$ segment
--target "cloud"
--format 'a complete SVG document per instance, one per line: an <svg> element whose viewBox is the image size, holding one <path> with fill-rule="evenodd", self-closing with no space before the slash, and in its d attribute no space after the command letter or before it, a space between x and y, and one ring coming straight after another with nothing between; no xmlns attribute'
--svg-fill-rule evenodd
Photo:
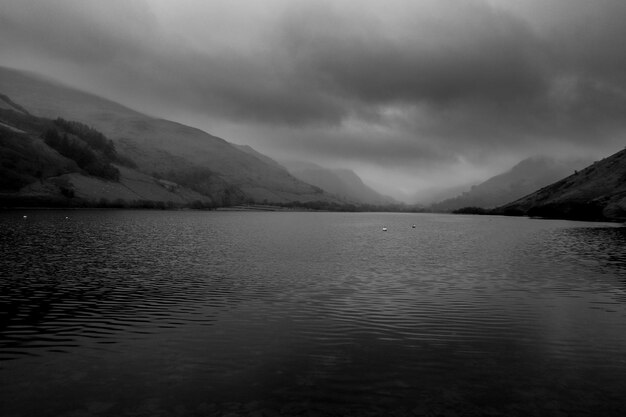
<svg viewBox="0 0 626 417"><path fill-rule="evenodd" d="M526 96L544 88L544 76L540 67L536 62L541 46L522 22L502 13L497 13L488 7L464 2L450 2L461 9L451 16L444 13L435 25L422 14L420 8L408 4L406 12L415 14L416 18L408 22L399 22L403 27L376 24L350 15L328 17L323 15L288 16L285 32L281 36L291 56L302 57L298 63L298 72L338 94L343 94L360 102L373 104L430 102L434 104L444 104L473 99L498 100ZM462 22L457 19L456 13L464 15ZM360 30L350 29L362 25ZM300 19L309 23L302 25ZM394 36L397 31L403 35Z"/></svg>
<svg viewBox="0 0 626 417"><path fill-rule="evenodd" d="M396 173L405 169L404 183L410 183L411 176L442 172L452 165L501 168L503 162L550 150L597 153L618 150L626 130L626 50L620 46L626 36L626 3L620 0L568 0L511 2L503 0L348 1L267 0L262 2L215 1L94 1L62 0L50 2L8 0L0 3L0 58L3 63L41 72L159 116L182 115L183 120L235 140L276 152L372 167L372 172L387 166Z"/></svg>

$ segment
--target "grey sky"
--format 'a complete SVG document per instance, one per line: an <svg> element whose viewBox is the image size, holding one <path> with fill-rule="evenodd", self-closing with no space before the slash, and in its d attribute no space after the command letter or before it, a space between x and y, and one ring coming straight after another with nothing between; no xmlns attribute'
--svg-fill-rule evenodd
<svg viewBox="0 0 626 417"><path fill-rule="evenodd" d="M508 168L523 158L535 154L603 156L625 146L626 115L626 50L621 46L626 36L626 2L619 0L530 0L526 1L472 0L301 1L297 0L225 1L60 1L0 0L0 64L43 73L154 115L194 125L233 142L248 144L276 158L309 159L322 165L353 168L366 180L393 195L479 181Z"/></svg>

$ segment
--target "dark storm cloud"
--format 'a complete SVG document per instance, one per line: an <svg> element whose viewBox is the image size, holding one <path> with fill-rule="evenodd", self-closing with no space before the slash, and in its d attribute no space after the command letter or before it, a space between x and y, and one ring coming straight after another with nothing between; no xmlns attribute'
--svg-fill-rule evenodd
<svg viewBox="0 0 626 417"><path fill-rule="evenodd" d="M116 80L152 89L156 83L171 96L178 97L237 118L292 124L337 123L348 115L391 103L408 103L424 101L443 102L476 98L503 100L530 94L544 87L541 71L533 61L537 46L523 24L509 17L492 12L489 8L464 4L464 25L453 19L424 29L419 18L402 39L392 39L386 27L378 27L369 16L338 14L323 3L303 9L288 9L276 23L276 28L259 43L272 45L263 55L243 54L236 50L204 51L190 48L161 37L148 8L117 3L89 15L79 1L64 9L63 3L32 5L30 9L16 6L17 12L3 21L2 33L6 44L10 42L19 47L32 48L49 56L72 61L82 66L100 67Z"/></svg>
<svg viewBox="0 0 626 417"><path fill-rule="evenodd" d="M215 50L207 50L189 45L181 38L167 37L153 14L149 3L112 1L97 7L94 2L66 1L52 3L25 1L7 3L0 6L0 54L12 56L38 55L44 73L46 62L63 61L67 72L58 75L71 80L72 73L97 72L101 78L93 85L112 83L112 88L122 92L131 89L146 95L148 100L169 100L173 105L198 106L211 114L217 114L240 120L250 120L270 123L299 125L313 122L338 123L348 110L332 94L300 80L288 60L278 61L271 50L261 56L249 55L226 44ZM236 31L246 28L231 28Z"/></svg>
<svg viewBox="0 0 626 417"><path fill-rule="evenodd" d="M7 50L22 50L35 52L44 56L84 63L88 65L111 65L124 58L142 59L146 54L154 51L147 39L157 40L157 28L155 19L147 9L134 2L123 3L115 1L100 5L93 3L74 1L42 2L25 0L27 1L7 1L0 4L0 15L3 53Z"/></svg>
<svg viewBox="0 0 626 417"><path fill-rule="evenodd" d="M187 121L215 132L204 120L235 126L242 136L225 138L295 153L395 167L415 174L414 165L441 169L460 160L484 165L501 155L524 157L560 145L564 152L577 149L599 152L614 150L626 131L626 49L620 47L626 37L626 2L619 0L569 0L510 2L502 0L344 1L267 0L263 2L201 1L56 1L4 0L0 2L0 62L41 72L163 117L172 113L190 114Z"/></svg>
<svg viewBox="0 0 626 417"><path fill-rule="evenodd" d="M374 131L368 132L359 130L349 131L329 131L323 129L312 129L304 133L304 138L297 143L302 154L324 157L332 154L333 159L356 162L365 160L380 167L391 166L421 165L426 167L433 163L441 163L441 161L453 162L455 157L454 152L445 152L417 141L408 141L403 137L393 137L393 132L380 132ZM282 145L286 146L288 141L294 141L288 135L282 139Z"/></svg>
<svg viewBox="0 0 626 417"><path fill-rule="evenodd" d="M393 29L381 27L372 19L355 20L350 16L333 16L331 10L326 13L308 14L289 17L286 21L282 38L292 56L298 57L298 73L321 83L326 88L364 103L379 104L398 102L423 102L443 103L472 99L505 100L535 94L545 88L545 75L542 66L542 45L532 34L523 22L485 6L463 2L451 2L461 9L455 12L463 15L462 22L454 16L444 16L435 24L422 17L420 7L409 7L408 13L415 13L415 19L407 23L402 36L393 36Z"/></svg>
<svg viewBox="0 0 626 417"><path fill-rule="evenodd" d="M336 124L348 117L379 117L381 107L427 103L434 106L452 106L469 102L473 106L481 102L504 104L511 101L528 100L545 91L548 81L545 65L544 46L521 21L483 5L455 2L465 19L461 22L454 16L434 25L422 17L399 28L405 32L401 37L393 36L393 27L378 25L373 16L344 13L322 3L304 8L287 9L263 41L273 47L261 56L214 55L193 60L212 74L213 81L203 80L202 93L208 107L217 102L234 117L295 125L321 124ZM421 14L420 8L410 7L410 12ZM186 79L203 79L193 76Z"/></svg>
<svg viewBox="0 0 626 417"><path fill-rule="evenodd" d="M335 15L330 11L289 16L282 38L291 56L296 56L297 74L306 86L322 89L335 97L342 97L353 111L374 110L388 106L404 106L410 115L415 105L431 116L423 125L413 127L407 134L434 136L454 144L461 138L472 146L497 141L543 140L557 138L575 141L604 141L621 132L626 125L621 115L626 109L626 51L620 47L621 39L626 39L626 3L609 1L595 3L593 10L571 2L572 10L568 10L566 1L559 5L569 17L556 23L550 32L536 33L526 21L484 3L459 1L453 3L454 13L445 10L438 15L435 23L422 15L419 7L406 8L417 17L404 28L404 36L397 36L387 27L379 27L374 19L353 20L349 15Z"/></svg>
<svg viewBox="0 0 626 417"><path fill-rule="evenodd" d="M441 112L442 134L457 122L460 130L468 127L458 118L446 119L446 112L453 116L460 110L479 118L488 110L489 122L497 132L501 119L515 128L566 130L565 122L584 121L585 125L598 127L615 122L613 109L623 110L624 100L626 54L618 43L626 34L621 18L625 16L622 2L600 1L589 22L574 14L548 38L536 34L525 20L484 3L459 0L438 4L401 3L403 9L391 9L389 13L404 13L410 17L381 23L374 12L334 7L332 1L279 8L272 29L261 32L263 37L249 41L263 53L228 47L228 39L217 51L188 46L182 39L166 38L147 2L107 2L106 7L80 2L30 3L16 2L3 6L2 27L3 47L34 49L50 58L73 62L80 68L94 68L119 85L137 88L150 95L162 94L177 104L203 107L207 112L241 120L292 125L337 124L349 117L380 116L382 107L428 105ZM568 91L558 91L560 79L569 78ZM530 113L536 121L528 125ZM235 25L232 31L247 30ZM384 13L382 5L373 11Z"/></svg>

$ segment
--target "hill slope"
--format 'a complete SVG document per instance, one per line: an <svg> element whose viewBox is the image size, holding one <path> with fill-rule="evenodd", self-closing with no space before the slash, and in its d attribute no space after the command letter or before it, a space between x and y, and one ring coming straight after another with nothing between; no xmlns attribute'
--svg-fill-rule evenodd
<svg viewBox="0 0 626 417"><path fill-rule="evenodd" d="M382 195L366 185L358 175L354 171L346 169L328 169L312 163L295 162L283 162L283 164L291 174L302 181L320 188L327 192L340 197L351 203L375 205L381 205L396 204L397 202L390 197Z"/></svg>
<svg viewBox="0 0 626 417"><path fill-rule="evenodd" d="M493 211L499 214L525 215L552 218L559 218L583 220L605 220L622 221L626 220L626 149L597 162L578 172L522 198L498 208Z"/></svg>
<svg viewBox="0 0 626 417"><path fill-rule="evenodd" d="M0 96L0 206L75 206L134 207L216 206L221 203L190 189L137 172L133 167L132 161L119 156L112 142L100 133L81 124L60 119L54 120L35 117L5 96Z"/></svg>
<svg viewBox="0 0 626 417"><path fill-rule="evenodd" d="M34 115L49 118L61 117L82 122L96 129L113 140L120 154L133 160L141 172L174 181L186 180L189 186L193 185L210 194L215 188L224 191L223 183L227 184L236 203L242 200L265 201L277 203L295 201L337 201L316 188L297 180L286 171L240 149L224 140L197 129L177 123L148 116L111 101L45 79L37 75L11 69L0 67L0 93L6 95Z"/></svg>
<svg viewBox="0 0 626 417"><path fill-rule="evenodd" d="M474 186L468 191L458 196L432 205L431 209L435 211L450 211L465 207L479 207L488 209L502 205L522 197L538 189L554 182L587 165L588 161L558 161L554 159L545 157L526 158L504 174L497 175L478 185Z"/></svg>

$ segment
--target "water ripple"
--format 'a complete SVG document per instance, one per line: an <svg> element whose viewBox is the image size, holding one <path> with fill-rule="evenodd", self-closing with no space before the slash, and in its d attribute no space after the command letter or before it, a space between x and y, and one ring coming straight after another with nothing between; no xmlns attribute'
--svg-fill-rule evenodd
<svg viewBox="0 0 626 417"><path fill-rule="evenodd" d="M343 411L401 409L419 415L472 411L476 416L486 411L480 404L491 404L494 415L533 415L530 406L558 400L563 414L592 409L611 415L611 407L626 405L614 394L626 390L626 255L626 228L595 224L488 217L368 214L75 211L28 212L27 220L18 211L0 214L0 360L14 383L0 386L12 400L4 411L37 415L18 387L30 384L48 396L42 400L54 415L69 414L70 391L94 399L109 395L117 399L110 414L133 415L123 403L149 401L156 392L167 392L162 407L151 414L175 415L175 406L194 406L198 416L231 412L250 415L264 407L278 414L316 410L323 416ZM231 404L255 403L249 409ZM98 381L116 380L104 387ZM389 229L380 234L381 223Z"/></svg>

